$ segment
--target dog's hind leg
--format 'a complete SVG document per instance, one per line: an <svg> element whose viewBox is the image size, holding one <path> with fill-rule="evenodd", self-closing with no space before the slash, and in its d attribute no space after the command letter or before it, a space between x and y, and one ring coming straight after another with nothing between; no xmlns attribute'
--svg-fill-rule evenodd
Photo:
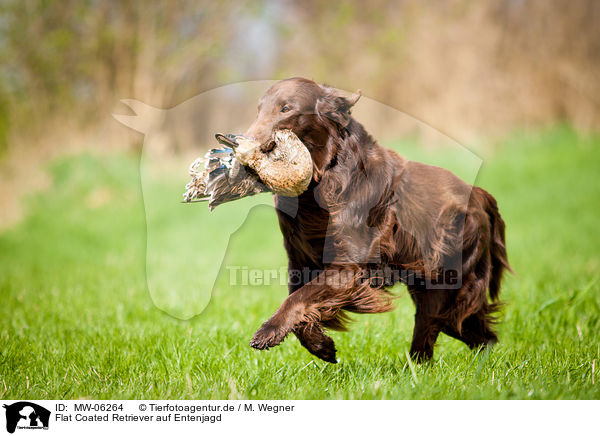
<svg viewBox="0 0 600 436"><path fill-rule="evenodd" d="M494 345L498 340L497 336L491 327L490 314L492 310L490 304L479 312L469 316L462 322L460 334L455 326L451 325L447 325L443 327L442 332L465 343L469 348L474 349Z"/></svg>
<svg viewBox="0 0 600 436"><path fill-rule="evenodd" d="M504 259L495 259L495 254L489 243L492 238L489 225L482 225L470 215L466 222L465 230L462 272L462 285L450 310L445 314L446 318L442 330L446 334L463 342L472 349L496 343L498 339L492 328L494 321L493 313L498 309L500 303L494 302L497 298L502 271L505 267L500 261L507 263L504 252ZM488 295L493 301L489 302ZM501 220L498 215L497 220Z"/></svg>
<svg viewBox="0 0 600 436"><path fill-rule="evenodd" d="M464 278L465 282L459 291L451 311L447 312L442 331L446 334L463 342L472 349L496 343L498 339L492 328L494 320L493 313L498 309L498 303L488 303L487 298L487 289L489 285L488 275L484 273L476 274L476 270ZM486 266L487 262L483 261L481 265Z"/></svg>
<svg viewBox="0 0 600 436"><path fill-rule="evenodd" d="M451 295L450 291L444 290L409 289L410 294L416 306L415 322L412 341L410 351L411 358L420 363L431 359L433 356L434 345L441 330L442 325L440 316L446 308Z"/></svg>

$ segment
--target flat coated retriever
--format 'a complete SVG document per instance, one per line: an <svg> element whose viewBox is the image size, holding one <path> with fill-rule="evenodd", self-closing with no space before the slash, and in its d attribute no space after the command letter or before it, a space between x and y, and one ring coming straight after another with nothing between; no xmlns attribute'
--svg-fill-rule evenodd
<svg viewBox="0 0 600 436"><path fill-rule="evenodd" d="M245 134L258 140L266 153L274 146L270 142L272 131L279 129L291 129L309 149L314 163L314 175L308 190L297 198L275 196L278 218L289 260L289 295L272 317L259 328L250 343L253 348L266 349L279 345L291 331L311 353L328 362L336 363L336 350L333 340L324 333L324 329L344 330L348 318L345 312L378 313L392 310L394 297L387 289L397 282L405 283L416 306L414 333L410 353L417 361L430 360L438 334L442 331L474 348L496 343L497 337L492 328L503 271L509 267L505 246L505 225L499 213L495 199L485 190L467 184L445 169L407 160L390 150L381 147L351 115L350 110L360 96L360 92L347 99L333 89L302 78L281 80L271 87L259 101L257 118Z"/></svg>

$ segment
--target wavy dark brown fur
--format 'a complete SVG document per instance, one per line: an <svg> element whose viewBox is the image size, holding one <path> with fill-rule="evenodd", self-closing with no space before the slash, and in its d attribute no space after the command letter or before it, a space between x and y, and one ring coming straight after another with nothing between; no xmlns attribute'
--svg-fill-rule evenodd
<svg viewBox="0 0 600 436"><path fill-rule="evenodd" d="M493 197L483 189L469 185L444 169L406 160L392 151L380 147L358 122L351 117L350 110L360 94L348 100L333 89L299 78L278 82L260 99L257 119L245 134L263 142L266 150L272 130L291 129L309 149L314 163L313 179L307 191L297 198L275 197L290 273L289 296L275 313L256 333L250 344L256 348L265 349L279 344L292 331L310 352L329 362L335 362L336 347L322 328L345 329L348 318L345 312L376 313L392 310L394 296L387 291L396 281L405 283L416 306L415 326L410 353L418 360L431 358L436 337L443 332L464 342L473 348L493 343L498 339L492 329L503 272L509 267L505 247L505 226Z"/></svg>

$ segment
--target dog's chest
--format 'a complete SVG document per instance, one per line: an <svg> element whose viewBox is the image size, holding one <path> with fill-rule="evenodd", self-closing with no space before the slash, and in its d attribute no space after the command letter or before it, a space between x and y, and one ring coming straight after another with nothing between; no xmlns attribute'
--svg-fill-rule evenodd
<svg viewBox="0 0 600 436"><path fill-rule="evenodd" d="M280 226L290 259L305 265L323 265L323 246L329 231L329 213L323 209L314 201L301 196L297 199L286 197L276 196L275 201Z"/></svg>

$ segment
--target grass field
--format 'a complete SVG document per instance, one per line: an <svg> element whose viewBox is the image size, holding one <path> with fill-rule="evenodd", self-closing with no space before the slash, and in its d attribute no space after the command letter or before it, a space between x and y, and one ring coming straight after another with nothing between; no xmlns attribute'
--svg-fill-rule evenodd
<svg viewBox="0 0 600 436"><path fill-rule="evenodd" d="M513 135L492 155L486 157L477 184L495 194L507 226L509 257L517 276L507 276L501 297L506 304L499 329L500 343L489 353L472 353L460 342L441 336L433 363L415 367L407 358L415 309L402 287L396 311L383 315L355 316L350 333L334 332L340 364L334 365L315 360L292 337L268 352L258 352L247 345L254 332L288 294L284 286L229 286L227 272L223 270L204 313L184 322L168 315L155 307L146 288L145 263L146 233L144 207L140 191L138 157L126 154L109 156L78 155L53 162L49 170L54 178L50 189L25 199L29 215L17 226L0 235L0 398L45 399L71 398L322 399L600 399L600 233L597 228L600 208L600 139L580 136L566 127L545 132ZM229 245L226 262L258 268L278 268L287 264L273 209L257 206ZM243 201L220 207L233 217L248 206ZM192 252L210 252L213 247L194 240ZM173 279L173 289L184 285Z"/></svg>

